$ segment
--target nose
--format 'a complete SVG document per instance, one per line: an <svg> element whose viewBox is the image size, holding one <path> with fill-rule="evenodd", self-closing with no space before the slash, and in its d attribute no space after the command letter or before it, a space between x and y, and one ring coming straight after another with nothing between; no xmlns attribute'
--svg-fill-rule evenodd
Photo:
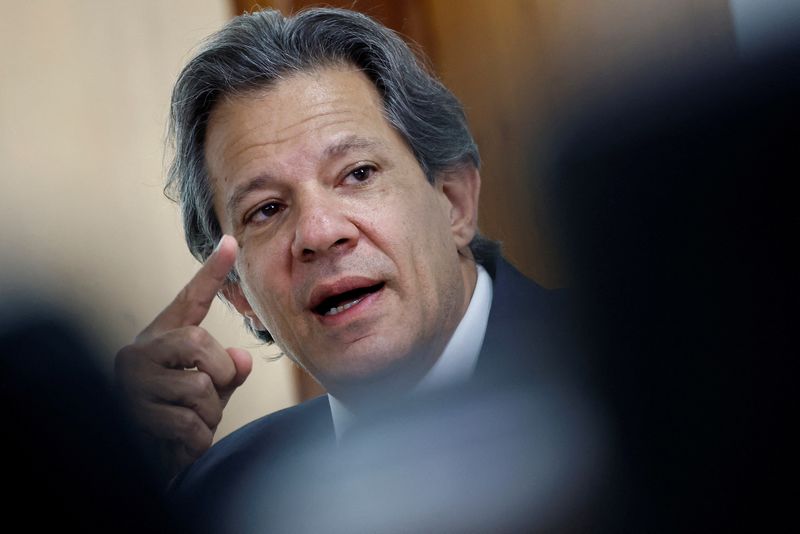
<svg viewBox="0 0 800 534"><path fill-rule="evenodd" d="M353 248L357 243L360 232L358 228L350 219L342 208L336 204L335 200L326 196L320 198L308 199L298 206L298 219L292 244L292 253L294 258L303 262L312 261L326 255L341 253Z"/></svg>

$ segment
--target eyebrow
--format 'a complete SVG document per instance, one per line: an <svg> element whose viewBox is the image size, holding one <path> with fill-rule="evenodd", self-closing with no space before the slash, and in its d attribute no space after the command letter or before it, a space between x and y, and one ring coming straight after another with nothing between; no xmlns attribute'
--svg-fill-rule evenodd
<svg viewBox="0 0 800 534"><path fill-rule="evenodd" d="M228 213L232 214L237 207L247 195L254 191L265 189L268 185L274 181L269 175L260 175L234 189L234 192L227 202L226 207Z"/></svg>
<svg viewBox="0 0 800 534"><path fill-rule="evenodd" d="M385 145L378 140L351 135L328 146L323 153L323 158L330 158L335 157L356 149L368 149L382 147Z"/></svg>
<svg viewBox="0 0 800 534"><path fill-rule="evenodd" d="M355 150L373 149L384 147L384 143L378 140L351 135L333 143L325 148L321 159L325 160L334 158ZM267 188L270 184L275 182L274 178L266 174L262 174L235 188L233 193L226 204L226 208L229 214L233 212L246 196L255 191Z"/></svg>

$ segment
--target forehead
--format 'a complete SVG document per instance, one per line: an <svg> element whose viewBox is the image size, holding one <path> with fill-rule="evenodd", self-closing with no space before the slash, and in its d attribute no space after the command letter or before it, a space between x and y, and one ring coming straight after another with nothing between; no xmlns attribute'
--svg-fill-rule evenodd
<svg viewBox="0 0 800 534"><path fill-rule="evenodd" d="M331 67L322 69L291 74L266 90L226 98L213 109L208 125L205 150L207 162L212 175L231 172L232 167L238 167L256 149L276 152L314 141L321 142L340 131L361 134L366 128L374 135L398 135L383 116L383 102L373 83L358 69L346 67Z"/></svg>

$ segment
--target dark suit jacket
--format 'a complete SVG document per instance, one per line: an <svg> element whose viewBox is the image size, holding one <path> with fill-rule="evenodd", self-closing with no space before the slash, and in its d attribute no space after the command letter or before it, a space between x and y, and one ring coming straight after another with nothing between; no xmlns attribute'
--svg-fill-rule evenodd
<svg viewBox="0 0 800 534"><path fill-rule="evenodd" d="M252 487L254 477L260 479L259 487L267 487L266 478L282 476L281 466L297 461L312 442L314 449L336 444L328 397L322 396L307 402L266 416L254 421L221 440L179 477L172 486L171 492L180 508L197 521L199 528L211 531L234 530L230 527L237 520L223 511L240 508L241 488ZM559 331L563 312L560 292L546 290L526 278L508 263L501 259L487 270L493 274L493 299L484 342L475 375L475 381L488 385L509 381L531 383L549 381L559 373L554 373L558 343L553 333Z"/></svg>

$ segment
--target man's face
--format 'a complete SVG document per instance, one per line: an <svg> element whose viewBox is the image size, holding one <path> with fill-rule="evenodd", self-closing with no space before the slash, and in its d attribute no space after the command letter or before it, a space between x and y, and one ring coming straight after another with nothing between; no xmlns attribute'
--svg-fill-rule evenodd
<svg viewBox="0 0 800 534"><path fill-rule="evenodd" d="M458 171L466 177L446 177L431 186L404 140L384 118L380 96L366 77L355 69L331 68L291 75L264 92L225 99L213 111L208 128L206 158L214 190L214 207L224 232L235 236L241 247L236 264L242 283L231 291L236 308L270 332L282 349L335 394L393 376L410 383L419 378L435 361L466 310L475 281L474 265L458 251L465 251L475 231L479 179L474 168Z"/></svg>

